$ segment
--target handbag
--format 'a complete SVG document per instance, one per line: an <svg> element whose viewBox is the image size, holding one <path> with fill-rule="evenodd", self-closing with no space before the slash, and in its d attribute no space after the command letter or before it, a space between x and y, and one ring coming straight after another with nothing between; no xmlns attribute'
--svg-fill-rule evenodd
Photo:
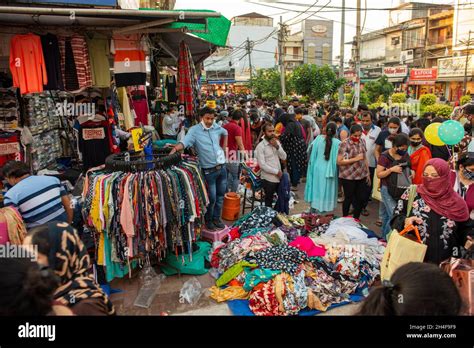
<svg viewBox="0 0 474 348"><path fill-rule="evenodd" d="M381 202L382 200L380 188L381 184L380 180L375 171L373 181L372 198Z"/></svg>
<svg viewBox="0 0 474 348"><path fill-rule="evenodd" d="M422 243L418 229L416 226L410 225L400 232L395 230L391 233L380 265L381 277L382 280L389 280L394 272L401 266L410 262L423 262L426 253L427 247L426 245ZM403 236L412 231L415 232L415 240Z"/></svg>
<svg viewBox="0 0 474 348"><path fill-rule="evenodd" d="M440 268L450 275L459 291L464 305L462 310L462 314L469 315L474 315L474 260L456 258L452 257L449 259L444 261L440 264Z"/></svg>

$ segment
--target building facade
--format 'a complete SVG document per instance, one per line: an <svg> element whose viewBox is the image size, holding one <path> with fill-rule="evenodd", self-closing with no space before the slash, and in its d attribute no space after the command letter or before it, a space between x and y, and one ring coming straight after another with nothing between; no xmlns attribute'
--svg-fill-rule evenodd
<svg viewBox="0 0 474 348"><path fill-rule="evenodd" d="M283 45L284 49L284 57L285 71L289 72L293 71L295 68L304 63L304 53L303 32L298 32L287 36Z"/></svg>
<svg viewBox="0 0 474 348"><path fill-rule="evenodd" d="M325 64L332 65L333 61L332 59L333 53L333 21L323 20L314 20L305 20L302 25L303 47L303 63L311 64L315 64L320 66Z"/></svg>

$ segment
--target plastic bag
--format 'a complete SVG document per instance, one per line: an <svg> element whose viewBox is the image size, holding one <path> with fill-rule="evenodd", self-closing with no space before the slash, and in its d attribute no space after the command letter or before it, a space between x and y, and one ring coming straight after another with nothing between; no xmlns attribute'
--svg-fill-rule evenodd
<svg viewBox="0 0 474 348"><path fill-rule="evenodd" d="M156 294L160 287L162 282L162 281L167 277L163 274L158 275L152 267L148 263L144 268L140 276L140 278L142 285L136 298L134 302L134 306L146 308L150 307Z"/></svg>
<svg viewBox="0 0 474 348"><path fill-rule="evenodd" d="M203 291L202 287L200 283L196 277L192 277L192 278L185 282L182 287L180 293L179 298L179 302L182 303L187 303L193 305L195 305L199 300L201 296Z"/></svg>

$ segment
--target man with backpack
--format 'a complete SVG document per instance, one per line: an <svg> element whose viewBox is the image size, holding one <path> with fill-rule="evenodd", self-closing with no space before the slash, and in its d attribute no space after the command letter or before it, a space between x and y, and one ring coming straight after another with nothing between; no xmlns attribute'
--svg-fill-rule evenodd
<svg viewBox="0 0 474 348"><path fill-rule="evenodd" d="M384 239L390 231L390 224L397 201L406 189L410 186L412 177L410 159L408 153L409 139L406 134L402 133L395 136L392 143L393 147L381 154L378 160L376 172L381 182L381 194L382 198L381 207L382 229L382 235Z"/></svg>

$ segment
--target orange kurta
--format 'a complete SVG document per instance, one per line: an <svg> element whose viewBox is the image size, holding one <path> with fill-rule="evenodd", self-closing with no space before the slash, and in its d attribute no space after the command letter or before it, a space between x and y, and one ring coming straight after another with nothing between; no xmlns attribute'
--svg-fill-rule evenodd
<svg viewBox="0 0 474 348"><path fill-rule="evenodd" d="M413 180L413 184L417 184L418 185L422 183L422 177L425 164L428 160L432 158L431 151L426 146L422 146L422 147L413 153L410 157L411 164L411 168L415 171L415 176Z"/></svg>
<svg viewBox="0 0 474 348"><path fill-rule="evenodd" d="M43 85L47 84L47 75L40 37L30 33L31 34L20 35L16 35L11 39L10 46L10 69L12 73L14 87L19 87L21 94L40 92L43 92Z"/></svg>

